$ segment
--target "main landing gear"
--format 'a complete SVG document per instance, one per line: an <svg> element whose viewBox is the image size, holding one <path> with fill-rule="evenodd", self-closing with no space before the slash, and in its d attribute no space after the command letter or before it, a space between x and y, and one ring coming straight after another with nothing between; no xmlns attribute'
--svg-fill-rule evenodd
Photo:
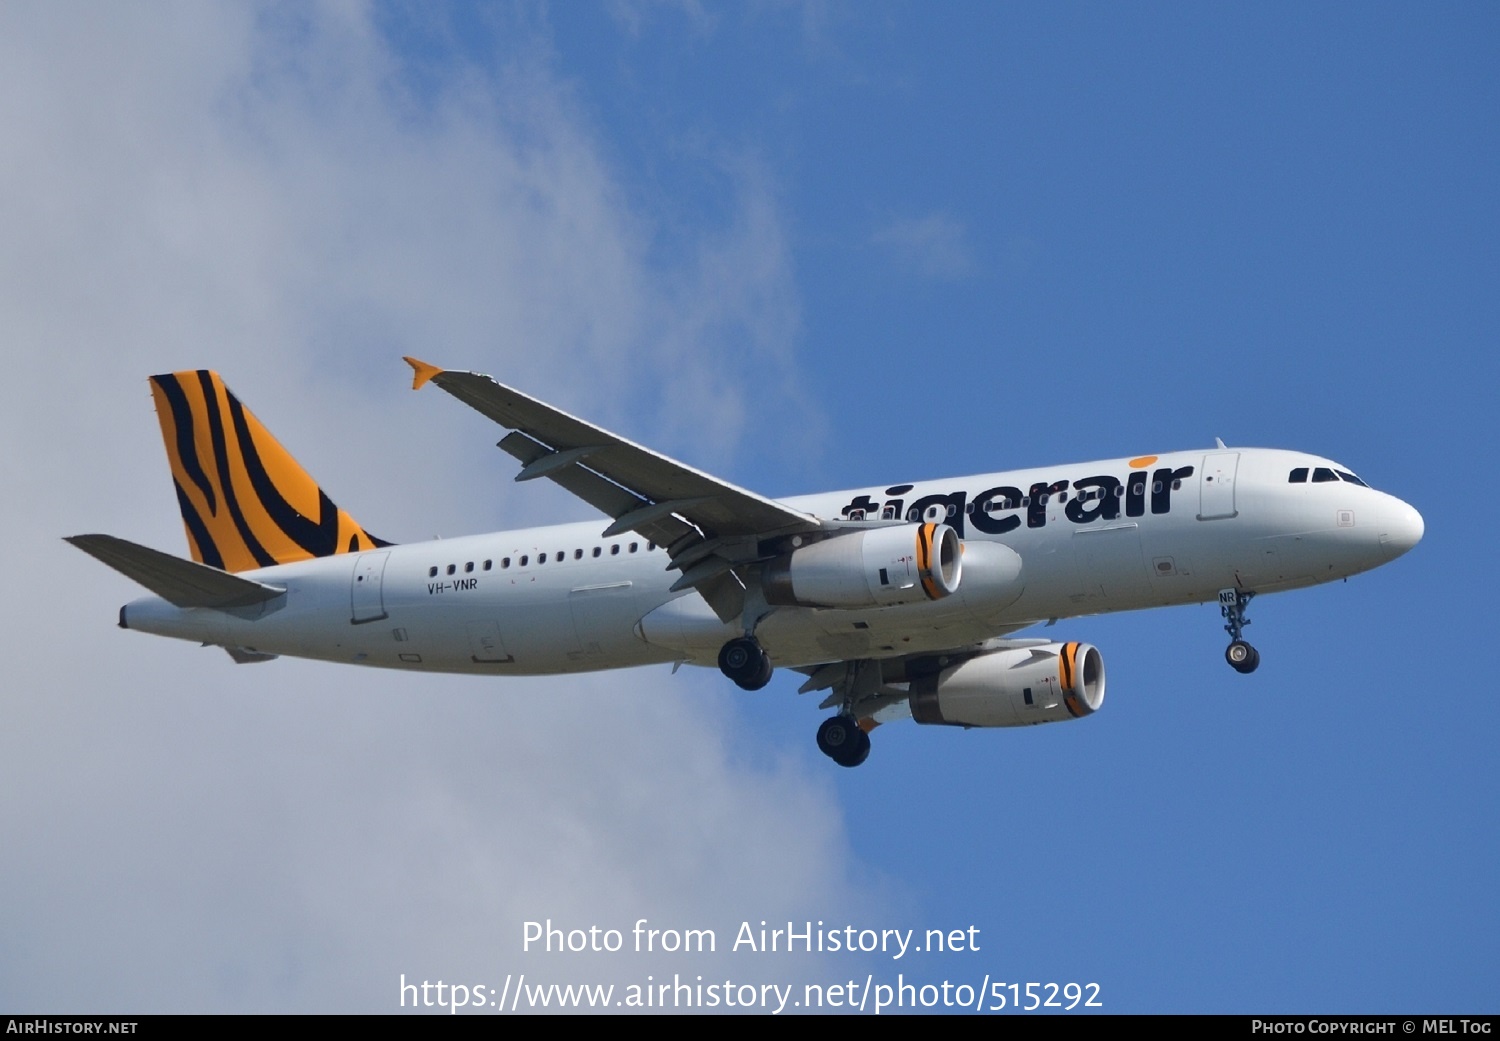
<svg viewBox="0 0 1500 1041"><path fill-rule="evenodd" d="M839 765L852 768L860 765L868 758L871 748L871 739L852 716L838 715L825 720L820 726L817 733L817 743L820 750Z"/></svg>
<svg viewBox="0 0 1500 1041"><path fill-rule="evenodd" d="M744 690L759 690L769 683L773 670L771 660L759 643L752 635L727 641L718 655L718 663L723 674Z"/></svg>
<svg viewBox="0 0 1500 1041"><path fill-rule="evenodd" d="M1242 639L1243 628L1251 623L1245 616L1246 607L1255 594L1250 591L1235 589L1220 590L1221 615L1228 621L1224 628L1231 636L1231 642L1225 652L1226 660L1230 666L1244 675L1255 671L1260 662L1259 652L1251 645Z"/></svg>
<svg viewBox="0 0 1500 1041"><path fill-rule="evenodd" d="M724 675L744 690L759 690L768 684L773 671L771 660L754 635L726 641L719 654L717 662ZM852 715L840 714L823 721L817 732L818 749L842 767L854 767L863 763L871 752L871 739Z"/></svg>

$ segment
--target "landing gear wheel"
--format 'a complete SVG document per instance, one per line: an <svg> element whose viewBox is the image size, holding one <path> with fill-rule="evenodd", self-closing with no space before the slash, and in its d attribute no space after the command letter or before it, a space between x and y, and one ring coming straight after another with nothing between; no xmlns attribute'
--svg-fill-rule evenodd
<svg viewBox="0 0 1500 1041"><path fill-rule="evenodd" d="M773 665L768 655L763 650L760 655L761 668L755 677L748 682L739 684L746 690L758 690L763 688L769 683L774 671Z"/></svg>
<svg viewBox="0 0 1500 1041"><path fill-rule="evenodd" d="M1260 659L1258 651L1254 647L1242 640L1236 640L1227 647L1225 657L1231 667L1244 674L1252 673L1258 667Z"/></svg>
<svg viewBox="0 0 1500 1041"><path fill-rule="evenodd" d="M758 642L752 637L742 637L727 642L721 650L718 659L719 666L724 675L745 690L759 690L768 684L773 671L772 663Z"/></svg>
<svg viewBox="0 0 1500 1041"><path fill-rule="evenodd" d="M825 720L820 726L817 733L817 743L820 750L839 765L851 768L862 764L869 756L871 745L870 737L851 716L839 715Z"/></svg>

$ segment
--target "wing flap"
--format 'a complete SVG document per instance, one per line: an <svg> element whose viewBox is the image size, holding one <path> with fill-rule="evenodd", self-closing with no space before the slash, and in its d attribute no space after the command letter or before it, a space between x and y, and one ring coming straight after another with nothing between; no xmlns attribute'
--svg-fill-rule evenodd
<svg viewBox="0 0 1500 1041"><path fill-rule="evenodd" d="M133 580L177 607L224 609L249 606L271 600L284 594L284 589L244 578L207 565L184 559L112 536L101 534L87 534L64 538L71 544Z"/></svg>

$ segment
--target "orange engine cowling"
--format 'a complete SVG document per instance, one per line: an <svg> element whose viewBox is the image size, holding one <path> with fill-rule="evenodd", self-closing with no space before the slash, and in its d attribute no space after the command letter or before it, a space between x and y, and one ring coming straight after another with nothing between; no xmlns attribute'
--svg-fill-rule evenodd
<svg viewBox="0 0 1500 1041"><path fill-rule="evenodd" d="M1105 690L1105 672L1101 653L1091 645L1072 642L1002 650L966 660L932 675L912 680L910 703L913 718L919 723L982 727L1022 726L1084 717L1102 706Z"/></svg>

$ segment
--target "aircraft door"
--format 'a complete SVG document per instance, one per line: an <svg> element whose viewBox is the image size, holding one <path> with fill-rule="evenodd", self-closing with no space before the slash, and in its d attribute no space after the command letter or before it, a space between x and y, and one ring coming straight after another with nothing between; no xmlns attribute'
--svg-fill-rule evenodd
<svg viewBox="0 0 1500 1041"><path fill-rule="evenodd" d="M381 620L389 617L383 606L383 575L389 555L389 551L360 554L356 561L351 588L351 624L359 624Z"/></svg>
<svg viewBox="0 0 1500 1041"><path fill-rule="evenodd" d="M1203 460L1200 488L1200 509L1198 515L1198 520L1228 519L1237 516L1234 491L1239 453L1226 452L1206 454Z"/></svg>

